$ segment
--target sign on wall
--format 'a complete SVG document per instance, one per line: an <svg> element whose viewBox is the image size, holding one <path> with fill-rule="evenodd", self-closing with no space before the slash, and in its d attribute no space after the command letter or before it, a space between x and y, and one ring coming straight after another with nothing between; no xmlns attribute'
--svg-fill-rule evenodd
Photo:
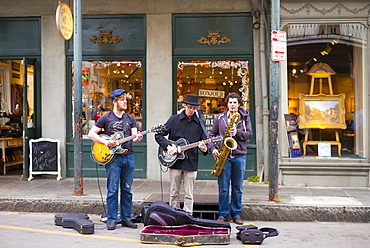
<svg viewBox="0 0 370 248"><path fill-rule="evenodd" d="M56 13L56 23L57 29L60 34L65 40L69 40L72 36L74 27L74 23L72 13L68 5L64 3L60 3L57 8Z"/></svg>
<svg viewBox="0 0 370 248"><path fill-rule="evenodd" d="M286 60L286 52L287 48L286 41L286 32L282 31L276 31L276 30L271 32L271 59L274 61L278 61L285 62Z"/></svg>

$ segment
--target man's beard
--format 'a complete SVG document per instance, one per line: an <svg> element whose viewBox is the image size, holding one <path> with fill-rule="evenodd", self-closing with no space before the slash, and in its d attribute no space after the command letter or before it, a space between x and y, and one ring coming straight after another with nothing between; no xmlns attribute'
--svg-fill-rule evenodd
<svg viewBox="0 0 370 248"><path fill-rule="evenodd" d="M117 110L119 111L123 111L127 110L127 105L125 106L117 106Z"/></svg>

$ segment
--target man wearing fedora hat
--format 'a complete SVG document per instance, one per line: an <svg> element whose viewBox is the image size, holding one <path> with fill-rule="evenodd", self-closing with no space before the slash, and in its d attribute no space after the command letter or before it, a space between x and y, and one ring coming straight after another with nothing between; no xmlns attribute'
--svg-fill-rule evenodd
<svg viewBox="0 0 370 248"><path fill-rule="evenodd" d="M179 149L173 145L173 142L181 138L186 139L190 144L207 139L204 121L195 114L200 103L198 103L198 95L187 94L185 102L184 100L182 103L184 110L178 114L171 116L164 125L164 131L155 135L155 139L162 149L172 155L176 154ZM179 194L181 182L183 180L185 193L184 200L184 210L190 214L193 212L193 190L198 168L198 149L196 147L186 151L188 157L182 160L178 160L169 168L170 182L170 199L169 203L171 206L179 208L180 206ZM201 141L198 146L204 155L207 155L208 149L206 145ZM168 139L164 137L168 135Z"/></svg>
<svg viewBox="0 0 370 248"><path fill-rule="evenodd" d="M94 141L105 145L109 147L115 146L115 140L128 136L135 135L137 136L133 139L121 145L122 149L127 149L127 152L119 154L119 151L124 151L119 148L117 153L111 161L105 165L107 176L107 230L115 230L117 222L121 222L123 227L136 228L138 226L131 221L132 196L131 187L133 182L135 165L135 160L132 142L136 143L142 140L143 136L137 129L136 119L131 115L124 112L127 110L127 92L122 89L116 89L111 93L110 98L113 102L113 110L100 117L89 132L89 137ZM121 218L118 220L118 199L120 198L120 214ZM102 131L112 139L107 139L99 135ZM118 193L120 189L120 196Z"/></svg>

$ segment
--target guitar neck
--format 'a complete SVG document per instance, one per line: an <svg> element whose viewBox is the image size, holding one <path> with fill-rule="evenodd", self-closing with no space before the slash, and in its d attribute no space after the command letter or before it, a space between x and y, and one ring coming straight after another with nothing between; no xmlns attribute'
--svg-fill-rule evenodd
<svg viewBox="0 0 370 248"><path fill-rule="evenodd" d="M135 134L136 135L132 135L115 141L119 144L122 144L135 138L136 138L137 135ZM147 134L151 132L151 130L147 130L140 133L143 135Z"/></svg>
<svg viewBox="0 0 370 248"><path fill-rule="evenodd" d="M201 141L186 145L180 147L180 151L184 151L198 146L200 142L201 143L202 142L206 144L211 142L211 138L209 139L208 139Z"/></svg>

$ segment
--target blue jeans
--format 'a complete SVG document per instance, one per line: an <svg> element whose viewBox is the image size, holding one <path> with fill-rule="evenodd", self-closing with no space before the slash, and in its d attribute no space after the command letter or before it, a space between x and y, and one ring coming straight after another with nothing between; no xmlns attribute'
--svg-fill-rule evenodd
<svg viewBox="0 0 370 248"><path fill-rule="evenodd" d="M111 163L105 165L107 177L107 195L106 199L107 209L107 222L118 222L122 220L131 220L132 200L132 196L131 189L133 181L134 176L135 160L134 154L125 155L121 155L117 154ZM117 219L118 209L118 192L120 188L120 201L121 219Z"/></svg>
<svg viewBox="0 0 370 248"><path fill-rule="evenodd" d="M228 218L229 210L233 220L236 217L241 217L242 212L242 188L244 179L244 175L246 164L246 155L244 156L231 158L227 158L220 176L218 178L218 184L219 194L218 201L219 209L218 216L226 219ZM229 196L230 188L230 181L231 183L231 200Z"/></svg>

